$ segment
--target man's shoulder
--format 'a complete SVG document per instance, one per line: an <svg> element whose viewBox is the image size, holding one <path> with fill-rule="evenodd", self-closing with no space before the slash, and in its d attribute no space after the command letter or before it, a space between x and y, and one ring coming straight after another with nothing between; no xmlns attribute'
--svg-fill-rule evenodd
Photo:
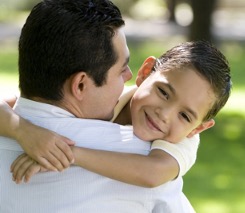
<svg viewBox="0 0 245 213"><path fill-rule="evenodd" d="M63 121L55 131L75 141L77 146L85 147L89 148L115 151L126 152L133 152L137 153L148 154L150 147L150 143L141 140L134 135L132 126L124 126L117 124L105 121L86 119L78 119L72 118L74 119L67 119L64 123Z"/></svg>

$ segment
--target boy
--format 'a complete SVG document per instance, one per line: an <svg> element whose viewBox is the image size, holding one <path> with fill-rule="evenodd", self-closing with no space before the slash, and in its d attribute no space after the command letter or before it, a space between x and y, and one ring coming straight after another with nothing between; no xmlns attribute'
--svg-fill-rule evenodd
<svg viewBox="0 0 245 213"><path fill-rule="evenodd" d="M178 171L174 169L170 169L168 173L162 173L167 165L162 155L161 146L161 140L166 140L172 143L178 143L186 137L189 138L213 126L214 122L213 118L225 104L229 97L231 88L230 71L228 64L223 54L206 42L199 41L195 42L187 42L177 46L168 51L157 60L154 69L150 69L155 62L154 57L149 57L144 63L139 71L136 81L137 91L133 90L133 95L130 101L126 101L125 107L119 103L120 112L115 121L121 124L132 124L134 133L138 137L143 140L150 141L154 141L152 150L148 156L92 150L78 147L72 147L75 158L75 164L84 168L108 177L114 179L135 185L147 187L154 187L159 185L178 176ZM19 183L25 176L25 181L29 181L30 177L34 174L40 171L46 170L37 164L29 157L23 154L14 162L12 168L14 180Z"/></svg>

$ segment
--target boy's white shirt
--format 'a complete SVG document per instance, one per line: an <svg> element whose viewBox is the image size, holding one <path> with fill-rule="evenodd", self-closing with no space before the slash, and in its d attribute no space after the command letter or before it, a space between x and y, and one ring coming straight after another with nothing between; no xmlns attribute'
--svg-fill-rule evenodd
<svg viewBox="0 0 245 213"><path fill-rule="evenodd" d="M156 140L152 143L151 150L156 149L160 149L166 152L176 159L179 165L180 170L179 172L179 176L182 176L186 174L188 170L192 167L196 160L197 152L199 145L200 140L199 135L198 133L197 135L195 135L191 138L186 138L180 142L176 144L173 144L163 140ZM121 96L117 105L114 110L114 116L111 121L113 122L127 103L128 103L137 89L137 88L136 84L132 86L125 86L125 88Z"/></svg>

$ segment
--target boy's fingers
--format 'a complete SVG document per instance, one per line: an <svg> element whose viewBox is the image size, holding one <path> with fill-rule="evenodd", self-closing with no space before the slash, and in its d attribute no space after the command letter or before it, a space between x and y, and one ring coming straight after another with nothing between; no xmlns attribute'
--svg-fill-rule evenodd
<svg viewBox="0 0 245 213"><path fill-rule="evenodd" d="M17 160L21 158L21 155L19 156L15 159L11 165L10 170L11 174L13 171L14 167L15 167L17 162L19 161Z"/></svg>
<svg viewBox="0 0 245 213"><path fill-rule="evenodd" d="M30 181L31 177L36 174L40 171L41 167L39 164L33 163L26 171L24 175L24 180L26 183Z"/></svg>
<svg viewBox="0 0 245 213"><path fill-rule="evenodd" d="M25 173L29 167L33 164L33 160L31 159L29 159L27 160L20 165L18 164L17 163L18 167L15 167L13 173L13 180L17 183L21 183L22 180L25 174Z"/></svg>
<svg viewBox="0 0 245 213"><path fill-rule="evenodd" d="M12 173L26 160L28 156L24 153L22 154L16 158L12 164L11 165L11 171Z"/></svg>
<svg viewBox="0 0 245 213"><path fill-rule="evenodd" d="M48 170L55 171L57 171L62 168L62 166L56 158L50 153L49 157L47 158L49 159L47 159L43 157L41 157L37 158L37 162Z"/></svg>
<svg viewBox="0 0 245 213"><path fill-rule="evenodd" d="M37 157L35 160L42 166L49 170L56 171L62 171L70 166L71 162L72 164L74 160L74 158L73 154L69 145L74 145L74 142L70 140L67 138L60 136L59 137L60 140L59 141L56 137L56 142L48 149L50 150L48 153L44 154L40 157ZM63 138L60 139L60 137L61 137Z"/></svg>
<svg viewBox="0 0 245 213"><path fill-rule="evenodd" d="M61 151L64 155L63 158L67 158L65 159L69 162L66 162L66 166L63 164L65 167L65 168L69 167L70 164L74 162L74 156L72 151L70 147L71 146L66 145L68 144L62 143L58 143L57 145Z"/></svg>
<svg viewBox="0 0 245 213"><path fill-rule="evenodd" d="M53 157L54 160L55 158L55 161L52 161L52 165L56 167L59 170L57 171L62 171L66 168L69 167L70 163L67 158L65 154L61 151L63 150L58 149L60 148L58 146L56 150L51 152L51 153Z"/></svg>
<svg viewBox="0 0 245 213"><path fill-rule="evenodd" d="M63 137L63 141L68 145L70 146L74 146L75 144L75 142L65 137Z"/></svg>

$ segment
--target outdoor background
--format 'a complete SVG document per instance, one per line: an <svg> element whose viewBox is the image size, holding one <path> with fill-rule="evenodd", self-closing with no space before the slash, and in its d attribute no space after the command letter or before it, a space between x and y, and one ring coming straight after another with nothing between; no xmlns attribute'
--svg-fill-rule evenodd
<svg viewBox="0 0 245 213"><path fill-rule="evenodd" d="M245 130L245 0L239 0L118 0L112 0L123 12L126 23L125 30L131 54L130 65L135 77L139 67L145 58L150 55L159 56L168 49L182 42L194 39L203 39L210 40L225 54L230 63L233 82L233 88L231 97L228 103L216 119L215 127L201 134L201 142L196 163L193 167L184 177L184 192L198 213L245 213L245 135L241 135ZM20 32L30 8L38 1L34 0L0 0L0 98L4 98L18 93L18 66L17 45ZM134 84L134 79L127 84Z"/></svg>

